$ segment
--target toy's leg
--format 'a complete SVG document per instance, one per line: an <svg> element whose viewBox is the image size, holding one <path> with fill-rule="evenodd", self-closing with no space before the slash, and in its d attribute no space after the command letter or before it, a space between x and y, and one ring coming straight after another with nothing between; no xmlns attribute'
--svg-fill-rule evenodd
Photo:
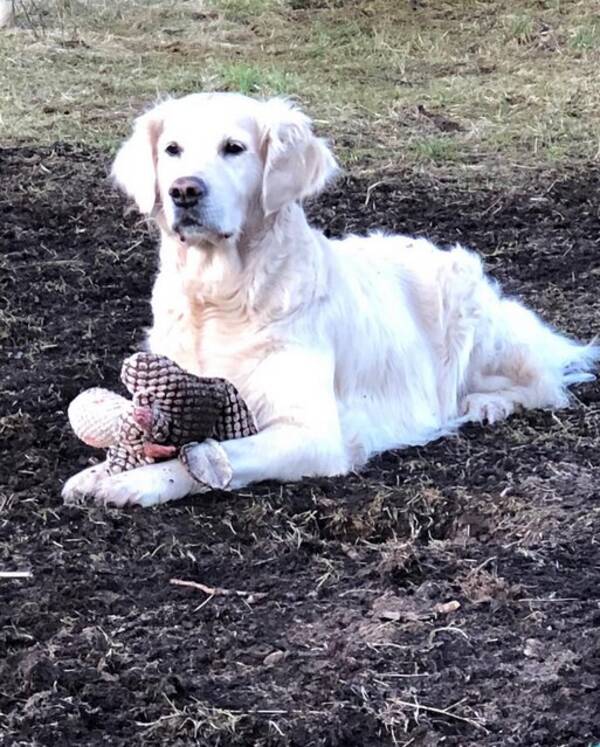
<svg viewBox="0 0 600 747"><path fill-rule="evenodd" d="M149 458L156 459L162 459L174 457L177 452L177 447L151 442L146 442L143 446L144 455Z"/></svg>

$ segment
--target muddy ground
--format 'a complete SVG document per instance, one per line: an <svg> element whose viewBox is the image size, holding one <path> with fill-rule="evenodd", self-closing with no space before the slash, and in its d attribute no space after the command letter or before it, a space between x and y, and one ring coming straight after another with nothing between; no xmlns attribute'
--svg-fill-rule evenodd
<svg viewBox="0 0 600 747"><path fill-rule="evenodd" d="M32 570L31 580L0 580L0 738L5 745L373 745L582 746L600 741L600 448L600 385L580 385L571 409L557 413L527 412L497 427L468 427L456 438L380 457L360 475L288 485L262 485L239 494L216 493L152 510L120 510L61 506L60 482L87 463L90 453L68 431L64 409L80 389L95 384L115 385L121 358L135 348L149 319L148 297L156 258L146 229L107 184L105 156L60 145L47 150L0 149L0 570ZM464 240L485 255L492 274L566 330L586 338L599 331L599 172L591 168L521 177L522 187L469 188L408 173L366 191L371 183L346 179L310 208L314 220L333 235L377 227L421 233L445 242ZM169 584L176 577L247 594L206 596L202 591Z"/></svg>

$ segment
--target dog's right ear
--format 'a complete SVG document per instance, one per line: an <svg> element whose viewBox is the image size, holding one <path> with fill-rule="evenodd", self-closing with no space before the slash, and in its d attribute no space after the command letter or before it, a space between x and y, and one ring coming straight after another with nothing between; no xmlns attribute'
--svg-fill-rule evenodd
<svg viewBox="0 0 600 747"><path fill-rule="evenodd" d="M151 214L157 200L156 166L157 158L157 142L162 130L165 104L159 104L150 111L142 115L135 120L133 133L118 151L112 167L111 175L116 183L127 195L135 200L139 210L143 214Z"/></svg>
<svg viewBox="0 0 600 747"><path fill-rule="evenodd" d="M309 118L287 101L275 98L263 103L263 114L264 120L261 145L265 156L262 193L263 208L266 215L272 214L288 203L318 194L338 170L335 159L325 141L315 136Z"/></svg>

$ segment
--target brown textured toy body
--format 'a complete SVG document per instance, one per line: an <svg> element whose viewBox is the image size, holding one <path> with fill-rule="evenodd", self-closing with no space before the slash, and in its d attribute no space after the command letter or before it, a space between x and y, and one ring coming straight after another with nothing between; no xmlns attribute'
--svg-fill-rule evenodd
<svg viewBox="0 0 600 747"><path fill-rule="evenodd" d="M93 388L82 393L69 405L69 420L77 436L88 444L107 449L107 468L110 473L120 472L167 457L175 456L182 446L210 438L219 441L252 435L257 432L254 420L245 403L233 385L225 379L197 377L185 371L168 358L150 353L138 353L125 360L121 372L121 379L132 396L132 401L105 389ZM185 450L180 454L186 465Z"/></svg>

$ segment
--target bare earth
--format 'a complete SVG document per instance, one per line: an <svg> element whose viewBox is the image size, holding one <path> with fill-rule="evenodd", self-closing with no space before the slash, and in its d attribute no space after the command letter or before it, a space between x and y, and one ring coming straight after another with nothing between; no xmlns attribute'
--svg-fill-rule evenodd
<svg viewBox="0 0 600 747"><path fill-rule="evenodd" d="M357 745L579 747L600 742L600 480L600 385L579 386L571 409L557 413L528 412L496 427L468 427L457 438L381 456L359 475L287 485L265 484L239 494L216 493L150 511L63 507L58 494L62 480L87 463L91 453L68 432L65 406L83 387L99 384L116 388L121 358L135 349L149 320L148 298L156 259L152 238L106 183L107 156L61 144L56 147L0 149L0 490L0 569L33 571L31 580L0 580L0 743L4 745ZM346 179L310 208L313 220L333 235L379 227L426 235L446 243L462 240L485 255L492 274L566 331L586 339L598 332L600 259L597 167L522 175L519 187L461 186L450 178L436 182L409 171L379 183ZM174 577L245 594L214 594L169 583Z"/></svg>

